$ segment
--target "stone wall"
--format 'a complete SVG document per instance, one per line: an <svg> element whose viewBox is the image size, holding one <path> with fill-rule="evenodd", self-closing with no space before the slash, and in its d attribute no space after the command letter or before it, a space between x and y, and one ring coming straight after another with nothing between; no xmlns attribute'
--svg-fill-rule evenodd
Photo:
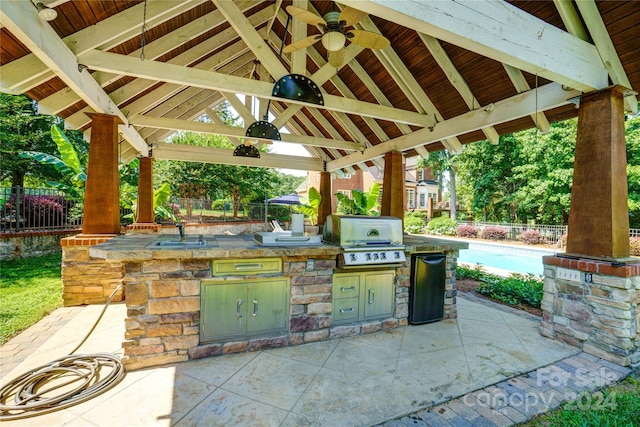
<svg viewBox="0 0 640 427"><path fill-rule="evenodd" d="M0 260L9 260L13 259L34 257L62 252L61 251L61 239L79 233L78 229L69 231L47 231L29 232L7 233L0 235Z"/></svg>
<svg viewBox="0 0 640 427"><path fill-rule="evenodd" d="M614 265L609 262L591 260L562 258L555 256L543 257L545 268L544 295L542 302L543 318L540 329L542 335L563 341L577 347L590 354L624 366L640 365L640 333L639 329L640 317L640 264Z"/></svg>
<svg viewBox="0 0 640 427"><path fill-rule="evenodd" d="M96 236L78 235L61 240L62 252L62 266L63 300L65 306L71 306L104 303L115 289L122 283L124 272L122 262L107 262L102 259L91 258L89 252L91 247L109 240L115 236L105 235ZM113 302L123 301L125 292L121 289L114 297Z"/></svg>

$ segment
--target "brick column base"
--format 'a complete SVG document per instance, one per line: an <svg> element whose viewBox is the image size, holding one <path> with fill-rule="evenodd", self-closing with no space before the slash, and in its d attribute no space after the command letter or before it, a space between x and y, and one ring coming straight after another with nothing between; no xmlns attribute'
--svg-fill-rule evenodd
<svg viewBox="0 0 640 427"><path fill-rule="evenodd" d="M542 258L545 266L544 296L542 302L543 318L540 328L540 333L545 336L563 341L581 349L585 352L623 366L640 366L640 336L639 332L640 314L640 263L615 266L611 262L583 259L572 259L555 256L547 256Z"/></svg>
<svg viewBox="0 0 640 427"><path fill-rule="evenodd" d="M65 306L73 306L89 304L98 304L106 302L109 296L122 282L124 275L124 270L122 262L107 262L102 259L92 259L89 254L89 249L93 246L110 240L116 236L100 234L92 235L81 234L71 237L61 239L62 253L63 251L62 262L63 298ZM114 297L113 302L124 301L124 292L122 288Z"/></svg>
<svg viewBox="0 0 640 427"><path fill-rule="evenodd" d="M126 226L126 230L127 234L152 234L159 233L160 225L155 223L134 223Z"/></svg>

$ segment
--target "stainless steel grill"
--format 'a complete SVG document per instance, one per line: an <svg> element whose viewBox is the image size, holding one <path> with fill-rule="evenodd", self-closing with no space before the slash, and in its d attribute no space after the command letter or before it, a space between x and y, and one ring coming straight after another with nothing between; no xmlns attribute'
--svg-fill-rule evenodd
<svg viewBox="0 0 640 427"><path fill-rule="evenodd" d="M403 240L402 222L399 218L387 216L374 217L363 216L329 215L325 223L323 231L323 241L341 246L343 251L339 259L338 267L344 268L374 266L394 266L406 261Z"/></svg>

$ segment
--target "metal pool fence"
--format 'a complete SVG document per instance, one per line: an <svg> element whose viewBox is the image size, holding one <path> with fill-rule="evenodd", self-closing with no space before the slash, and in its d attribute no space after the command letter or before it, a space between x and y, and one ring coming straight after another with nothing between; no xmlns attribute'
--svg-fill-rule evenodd
<svg viewBox="0 0 640 427"><path fill-rule="evenodd" d="M18 186L14 187L0 187L0 232L36 231L47 230L71 230L80 228L82 224L83 207L81 203L65 198L63 193L54 189L33 189Z"/></svg>

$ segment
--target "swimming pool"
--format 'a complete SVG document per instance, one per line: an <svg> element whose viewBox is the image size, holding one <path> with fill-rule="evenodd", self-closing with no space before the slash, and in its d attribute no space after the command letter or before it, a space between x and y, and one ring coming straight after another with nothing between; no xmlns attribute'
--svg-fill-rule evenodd
<svg viewBox="0 0 640 427"><path fill-rule="evenodd" d="M509 246L504 246L476 243L469 243L469 249L459 251L458 261L471 264L478 264L482 265L520 273L542 275L544 270L542 262L542 256L554 254L553 252L526 248L516 248Z"/></svg>

